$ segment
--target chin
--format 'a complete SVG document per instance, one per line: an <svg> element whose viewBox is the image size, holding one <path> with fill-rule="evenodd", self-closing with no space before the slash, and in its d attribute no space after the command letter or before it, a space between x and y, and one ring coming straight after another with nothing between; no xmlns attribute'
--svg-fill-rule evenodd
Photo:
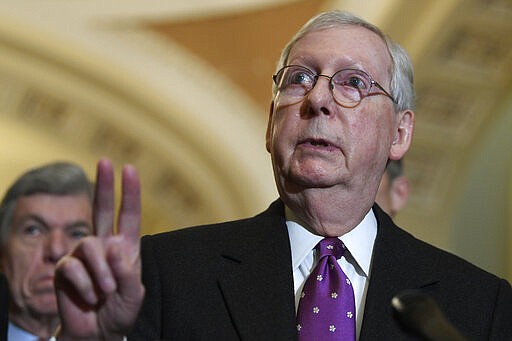
<svg viewBox="0 0 512 341"><path fill-rule="evenodd" d="M38 298L34 303L33 305L35 310L39 311L42 314L49 315L53 315L58 313L57 303L55 295L53 293L52 295L48 294Z"/></svg>
<svg viewBox="0 0 512 341"><path fill-rule="evenodd" d="M308 188L326 188L334 186L337 182L331 176L327 176L324 174L319 175L317 174L309 174L305 175L300 175L292 177L290 181L301 187Z"/></svg>
<svg viewBox="0 0 512 341"><path fill-rule="evenodd" d="M327 187L339 182L340 182L340 178L342 169L341 167L337 167L333 165L326 165L323 163L303 163L295 167L291 168L289 173L291 178L294 178L303 183L308 183L314 185L316 184L320 187Z"/></svg>
<svg viewBox="0 0 512 341"><path fill-rule="evenodd" d="M319 229L314 228L316 234L324 237L328 237L337 238L343 235L346 231L334 228L330 228L318 230Z"/></svg>

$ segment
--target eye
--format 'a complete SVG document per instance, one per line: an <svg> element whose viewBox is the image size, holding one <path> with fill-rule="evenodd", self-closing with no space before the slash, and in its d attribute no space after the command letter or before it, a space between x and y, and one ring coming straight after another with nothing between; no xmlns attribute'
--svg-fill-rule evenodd
<svg viewBox="0 0 512 341"><path fill-rule="evenodd" d="M81 239L92 234L90 228L86 226L81 226L79 227L75 227L73 228L68 232L70 237L74 239Z"/></svg>
<svg viewBox="0 0 512 341"><path fill-rule="evenodd" d="M310 83L312 78L309 74L302 70L296 70L290 74L288 83L291 84L306 84Z"/></svg>
<svg viewBox="0 0 512 341"><path fill-rule="evenodd" d="M352 76L346 81L346 85L351 86L355 88L362 89L366 88L364 81L360 78L356 76Z"/></svg>
<svg viewBox="0 0 512 341"><path fill-rule="evenodd" d="M40 225L33 223L32 223L24 226L22 230L23 235L30 236L38 236L42 234L43 232L43 227Z"/></svg>
<svg viewBox="0 0 512 341"><path fill-rule="evenodd" d="M291 66L282 70L281 88L284 88L296 86L301 86L307 88L314 83L314 75L312 75L310 71L305 68L297 66Z"/></svg>
<svg viewBox="0 0 512 341"><path fill-rule="evenodd" d="M333 78L334 84L339 86L348 87L360 90L368 90L372 82L367 78L365 74L357 70L352 70L348 69L346 70L342 70L337 73Z"/></svg>

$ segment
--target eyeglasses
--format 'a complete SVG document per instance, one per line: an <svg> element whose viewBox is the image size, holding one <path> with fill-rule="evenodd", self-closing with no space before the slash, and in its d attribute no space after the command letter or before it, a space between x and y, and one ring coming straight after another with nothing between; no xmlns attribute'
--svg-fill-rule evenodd
<svg viewBox="0 0 512 341"><path fill-rule="evenodd" d="M344 107L351 108L357 106L363 98L373 95L384 95L388 97L396 104L396 101L382 86L375 81L364 71L356 69L343 69L338 71L331 76L320 74L316 74L308 68L297 65L289 65L280 69L273 77L278 90L278 96L289 101L292 104L302 100L314 87L319 77L324 77L329 80L330 88L333 96L337 103ZM370 93L373 84L383 92Z"/></svg>

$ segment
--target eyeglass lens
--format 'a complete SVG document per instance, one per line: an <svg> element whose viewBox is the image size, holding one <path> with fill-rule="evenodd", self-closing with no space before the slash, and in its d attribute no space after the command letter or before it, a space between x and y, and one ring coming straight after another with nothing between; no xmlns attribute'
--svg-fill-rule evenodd
<svg viewBox="0 0 512 341"><path fill-rule="evenodd" d="M319 77L324 77L330 80L330 88L335 99L345 105L354 106L358 104L364 97L368 96L369 91L373 83L371 79L365 72L355 69L346 69L340 70L330 77L325 75L316 75L310 70L304 67L295 65L291 65L283 68L274 76L274 80L278 88L280 96L293 100L300 100L307 95L307 93L313 89Z"/></svg>

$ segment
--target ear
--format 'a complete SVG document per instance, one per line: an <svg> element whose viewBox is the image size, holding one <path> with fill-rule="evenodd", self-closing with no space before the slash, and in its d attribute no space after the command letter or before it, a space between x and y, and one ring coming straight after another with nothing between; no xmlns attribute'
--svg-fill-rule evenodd
<svg viewBox="0 0 512 341"><path fill-rule="evenodd" d="M410 191L409 182L406 176L399 176L392 181L391 186L390 192L391 198L391 211L395 214L399 212L406 204L408 200Z"/></svg>
<svg viewBox="0 0 512 341"><path fill-rule="evenodd" d="M269 116L267 125L266 136L266 149L270 154L271 150L272 128L273 126L272 120L273 120L274 105L274 101L272 101L270 105Z"/></svg>
<svg viewBox="0 0 512 341"><path fill-rule="evenodd" d="M410 147L412 141L412 137L414 128L414 112L410 110L406 110L396 114L399 115L398 120L398 125L396 130L394 139L390 151L389 158L393 160L401 159Z"/></svg>

